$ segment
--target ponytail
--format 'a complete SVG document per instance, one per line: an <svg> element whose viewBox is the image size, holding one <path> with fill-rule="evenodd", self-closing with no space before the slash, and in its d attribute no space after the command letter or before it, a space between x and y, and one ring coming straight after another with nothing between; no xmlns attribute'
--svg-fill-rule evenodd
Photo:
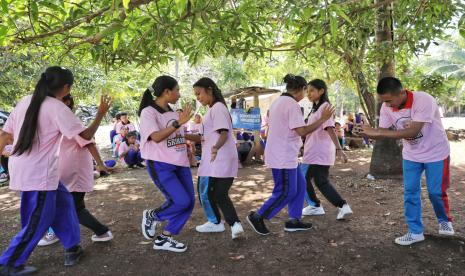
<svg viewBox="0 0 465 276"><path fill-rule="evenodd" d="M286 88L287 92L292 93L293 93L296 91L298 91L306 87L307 86L307 82L306 81L303 77L294 75L292 74L288 74L283 78L283 82L286 83Z"/></svg>
<svg viewBox="0 0 465 276"><path fill-rule="evenodd" d="M221 91L213 80L207 77L204 77L200 79L192 86L195 87L200 87L206 89L206 90L210 88L212 90L213 100L213 105L217 102L221 102L222 103L226 106L226 102L221 92Z"/></svg>
<svg viewBox="0 0 465 276"><path fill-rule="evenodd" d="M138 111L138 115L140 116L143 109L149 106L153 106L155 105L154 101L156 97L160 97L166 89L172 90L179 84L172 76L163 75L156 78L153 84L146 89L143 94Z"/></svg>
<svg viewBox="0 0 465 276"><path fill-rule="evenodd" d="M20 130L19 136L12 154L22 155L22 154L31 150L34 142L38 126L38 119L41 106L47 96L54 97L56 93L62 89L66 85L72 86L74 79L72 72L68 69L57 66L53 66L46 69L45 73L42 73L33 93L30 103L27 109L23 123Z"/></svg>

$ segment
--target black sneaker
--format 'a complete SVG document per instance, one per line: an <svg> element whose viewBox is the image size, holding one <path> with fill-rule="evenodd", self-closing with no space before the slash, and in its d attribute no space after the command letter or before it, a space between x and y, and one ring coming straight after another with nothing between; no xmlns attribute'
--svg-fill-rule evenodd
<svg viewBox="0 0 465 276"><path fill-rule="evenodd" d="M76 246L71 249L65 251L65 260L64 265L67 266L72 266L78 263L81 257L83 256L84 252L81 246L79 245Z"/></svg>
<svg viewBox="0 0 465 276"><path fill-rule="evenodd" d="M17 267L4 266L0 265L0 275L3 276L3 275L7 276L26 275L32 274L38 271L39 270L35 267L31 266L24 266L24 265Z"/></svg>
<svg viewBox="0 0 465 276"><path fill-rule="evenodd" d="M291 219L285 223L285 227L284 230L288 232L304 231L312 228L312 224L310 223L306 223L296 219Z"/></svg>
<svg viewBox="0 0 465 276"><path fill-rule="evenodd" d="M137 163L136 166L140 168L145 168L145 165L141 163Z"/></svg>
<svg viewBox="0 0 465 276"><path fill-rule="evenodd" d="M157 221L150 215L150 210L144 210L143 212L143 216L141 226L142 233L145 238L149 240L151 240L155 237Z"/></svg>
<svg viewBox="0 0 465 276"><path fill-rule="evenodd" d="M250 225L251 225L255 232L261 235L266 235L270 234L270 233L265 224L263 219L254 212L251 212L246 218Z"/></svg>
<svg viewBox="0 0 465 276"><path fill-rule="evenodd" d="M160 235L159 237L158 235L154 241L154 244L153 249L158 250L165 250L175 252L184 252L187 250L187 246L182 243L175 240L171 237L170 236Z"/></svg>

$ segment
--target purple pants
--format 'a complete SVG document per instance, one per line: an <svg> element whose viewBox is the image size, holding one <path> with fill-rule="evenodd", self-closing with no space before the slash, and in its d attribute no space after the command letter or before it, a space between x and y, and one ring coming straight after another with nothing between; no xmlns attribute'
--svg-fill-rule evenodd
<svg viewBox="0 0 465 276"><path fill-rule="evenodd" d="M306 181L299 167L294 169L272 169L272 172L275 184L271 197L267 200L257 212L262 217L265 219L270 219L276 215L281 209L288 205L288 212L289 218L299 219L300 220L302 216L302 211L306 189Z"/></svg>
<svg viewBox="0 0 465 276"><path fill-rule="evenodd" d="M25 191L21 193L21 205L20 209L22 229L11 241L9 245L0 258L0 264L16 267L24 264L34 249L49 227L53 228L55 233L66 250L80 244L80 230L79 223L74 204L73 198L64 185L60 183L57 190L49 191Z"/></svg>

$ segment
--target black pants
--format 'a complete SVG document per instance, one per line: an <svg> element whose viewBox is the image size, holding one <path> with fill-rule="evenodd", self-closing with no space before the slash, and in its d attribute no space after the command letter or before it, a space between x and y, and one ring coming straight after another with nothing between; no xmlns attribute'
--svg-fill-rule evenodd
<svg viewBox="0 0 465 276"><path fill-rule="evenodd" d="M229 191L234 179L233 177L229 178L222 178L208 177L208 200L211 206L216 217L218 224L221 220L221 216L220 209L223 214L227 223L231 226L236 222L240 222L237 213L233 204L229 196ZM198 186L199 190L199 197L200 195L200 187L201 183L199 178Z"/></svg>
<svg viewBox="0 0 465 276"><path fill-rule="evenodd" d="M334 187L329 180L329 166L317 165L309 165L309 167L306 175L307 187L307 192L311 200L315 202L317 207L321 206L320 205L320 201L317 197L312 183L312 180L326 199L331 202L335 206L341 208L346 202L340 195Z"/></svg>
<svg viewBox="0 0 465 276"><path fill-rule="evenodd" d="M2 166L5 172L5 173L9 174L8 167L8 157L2 156L0 158L1 167Z"/></svg>
<svg viewBox="0 0 465 276"><path fill-rule="evenodd" d="M98 236L102 235L109 231L108 227L100 223L86 208L84 200L85 194L84 192L71 192L73 197L76 210L80 224L88 228L94 232Z"/></svg>

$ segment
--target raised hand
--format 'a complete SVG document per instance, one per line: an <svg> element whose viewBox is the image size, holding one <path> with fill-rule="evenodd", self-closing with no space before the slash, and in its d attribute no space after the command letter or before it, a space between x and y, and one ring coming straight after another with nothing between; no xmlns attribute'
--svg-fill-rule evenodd
<svg viewBox="0 0 465 276"><path fill-rule="evenodd" d="M186 105L183 109L183 110L179 115L179 120L178 120L180 125L183 125L189 121L193 115L193 110L191 105Z"/></svg>
<svg viewBox="0 0 465 276"><path fill-rule="evenodd" d="M101 96L100 103L98 110L98 114L102 115L102 116L106 114L111 106L112 102L112 98L108 95L106 94L104 94Z"/></svg>
<svg viewBox="0 0 465 276"><path fill-rule="evenodd" d="M333 117L335 111L335 107L331 106L327 106L323 109L322 113L321 118L326 120L332 118L332 115Z"/></svg>

